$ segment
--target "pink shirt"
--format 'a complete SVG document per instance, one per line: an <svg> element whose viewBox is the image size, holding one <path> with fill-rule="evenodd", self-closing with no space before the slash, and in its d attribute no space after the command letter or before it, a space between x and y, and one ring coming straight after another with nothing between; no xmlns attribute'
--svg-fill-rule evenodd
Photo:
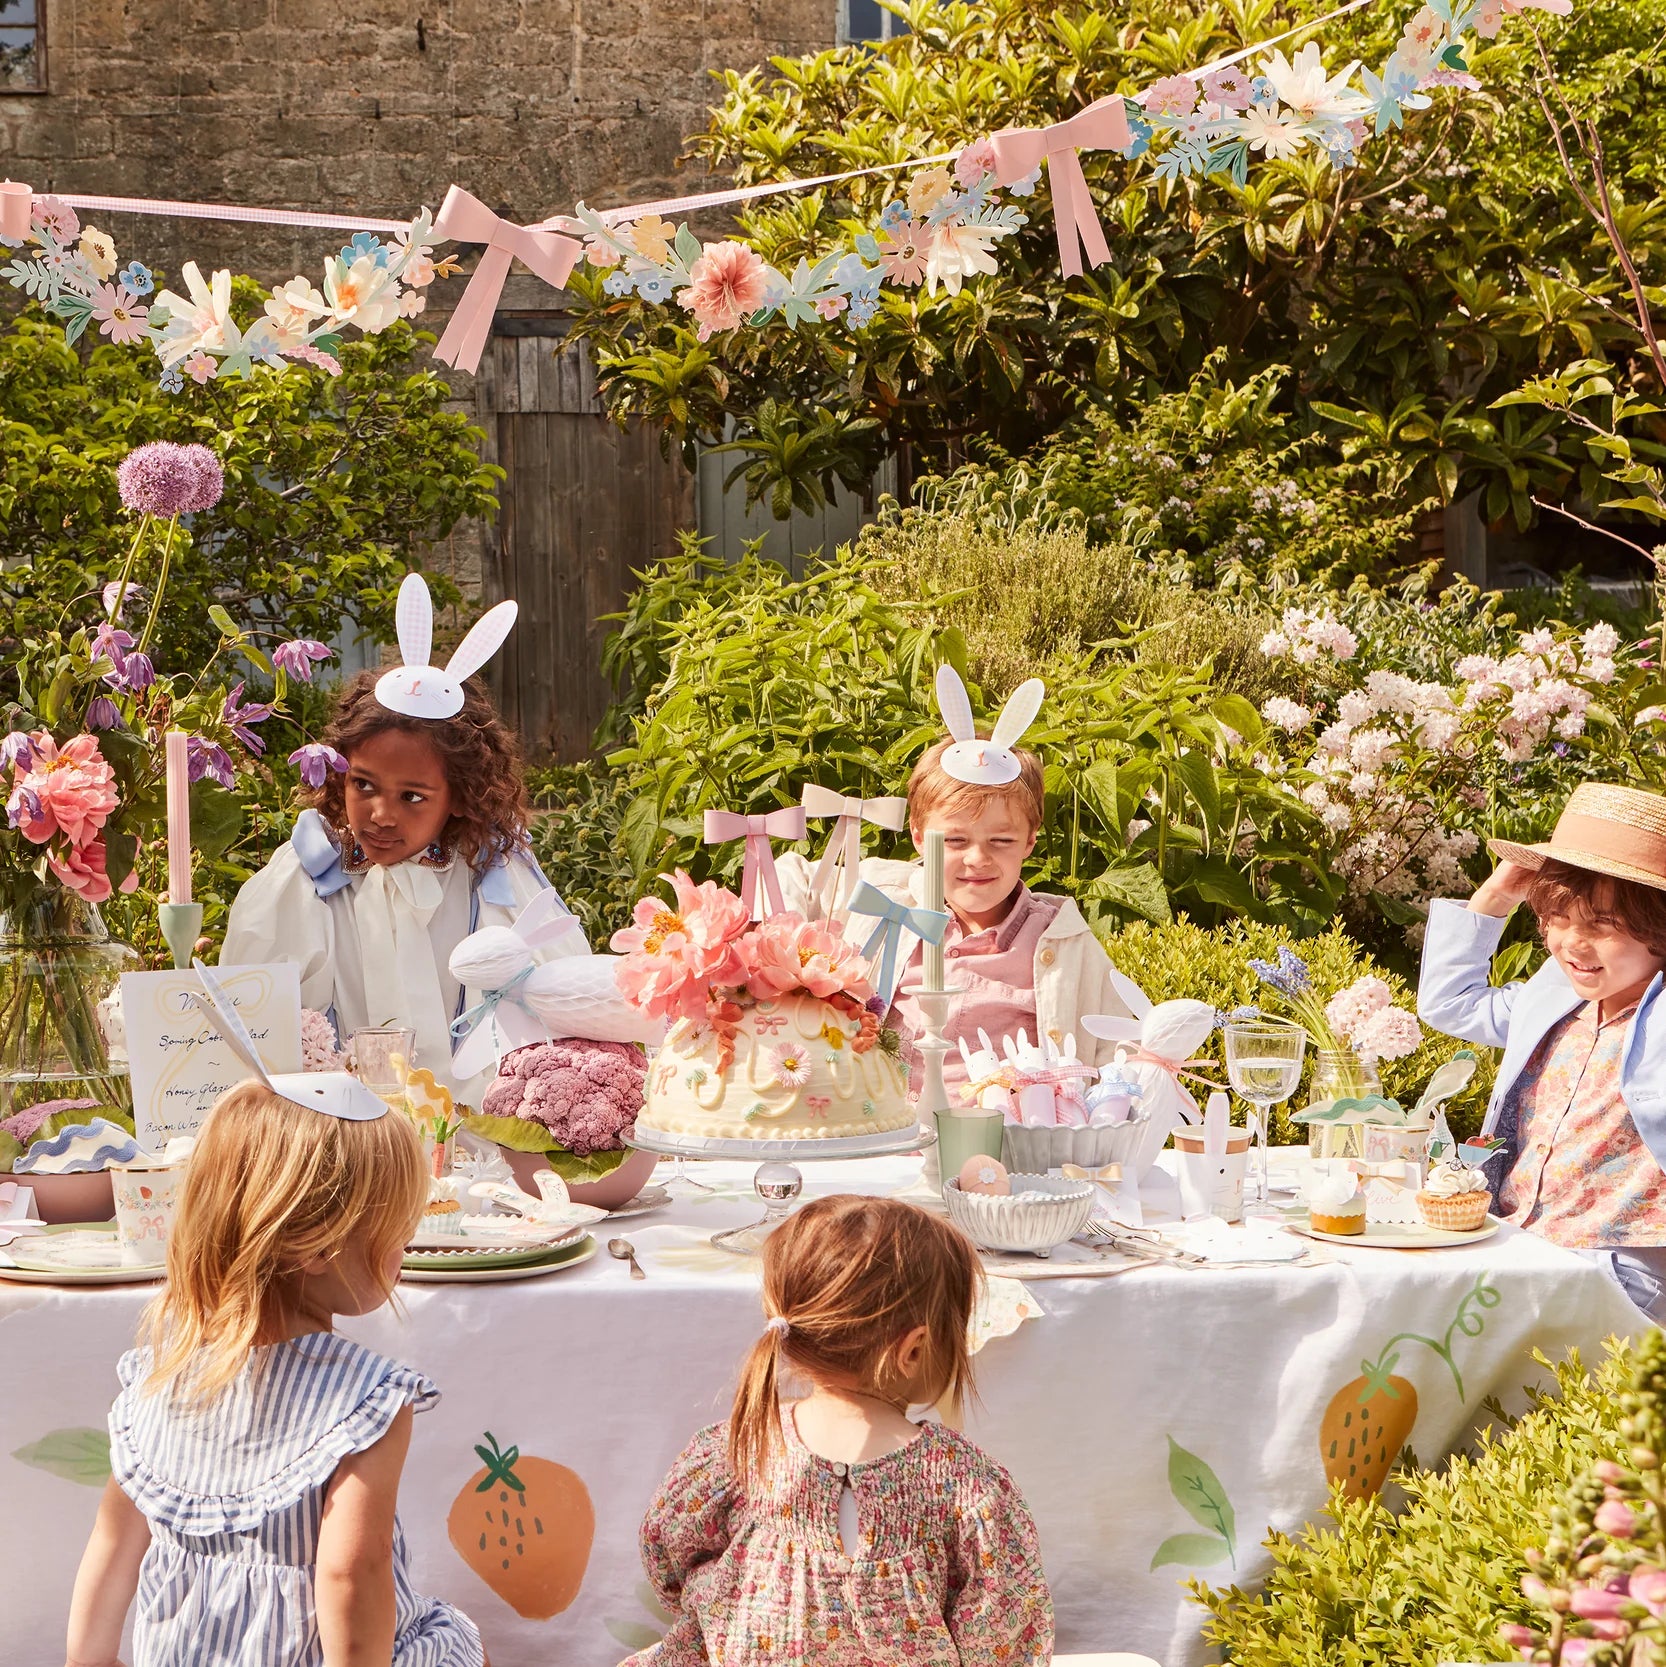
<svg viewBox="0 0 1666 1667"><path fill-rule="evenodd" d="M952 916L944 938L946 984L970 986L953 1001L944 1033L952 1048L944 1057L944 1077L951 1104L961 1103L960 1091L968 1075L956 1041L963 1038L969 1051L977 1050L980 1027L999 1050L1001 1038L1025 1029L1032 1043L1039 1043L1035 987L1035 963L1041 939L1054 920L1064 899L1032 893L1021 883L1007 916L995 927L969 933L958 918ZM888 1020L903 1031L903 1054L910 1068L910 1091L917 1096L921 1082L920 1057L913 1041L925 1030L918 1004L912 996L898 995ZM918 949L901 983L918 981L921 958Z"/></svg>

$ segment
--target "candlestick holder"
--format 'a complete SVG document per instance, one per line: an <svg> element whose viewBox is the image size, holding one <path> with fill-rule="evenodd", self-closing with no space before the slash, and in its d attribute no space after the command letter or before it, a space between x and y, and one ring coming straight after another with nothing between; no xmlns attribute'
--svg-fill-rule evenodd
<svg viewBox="0 0 1666 1667"><path fill-rule="evenodd" d="M158 912L161 931L171 953L175 970L187 970L191 967L196 943L201 934L204 912L200 903L169 903L158 904Z"/></svg>
<svg viewBox="0 0 1666 1667"><path fill-rule="evenodd" d="M954 1115L943 1079L943 1057L953 1046L942 1036L953 999L969 987L961 984L933 990L920 985L909 985L904 992L917 1000L925 1028L924 1035L914 1044L922 1059L923 1079L916 1105L918 1118L923 1127L936 1130L940 1116ZM923 1193L940 1208L943 1177L936 1144L927 1148L920 1184Z"/></svg>

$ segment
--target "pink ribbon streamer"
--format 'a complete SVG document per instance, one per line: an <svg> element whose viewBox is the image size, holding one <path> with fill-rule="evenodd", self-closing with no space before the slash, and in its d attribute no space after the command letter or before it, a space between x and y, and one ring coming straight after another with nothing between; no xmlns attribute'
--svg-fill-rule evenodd
<svg viewBox="0 0 1666 1667"><path fill-rule="evenodd" d="M1213 1062L1202 1058L1182 1061L1155 1054L1141 1045L1130 1047L1125 1045L1118 1050L1125 1062L1152 1065L1165 1071L1178 1082L1181 1078L1198 1083L1212 1090L1224 1089L1225 1085L1197 1073L1192 1067L1210 1066Z"/></svg>
<svg viewBox="0 0 1666 1667"><path fill-rule="evenodd" d="M578 241L555 232L524 227L501 218L471 194L454 184L449 189L433 228L434 239L486 244L483 254L433 354L436 359L464 371L474 373L490 334L494 313L513 260L518 259L555 289L563 287L583 249Z"/></svg>
<svg viewBox="0 0 1666 1667"><path fill-rule="evenodd" d="M1067 277L1081 275L1083 250L1092 266L1110 262L1110 252L1077 156L1078 149L1126 149L1133 143L1124 100L1119 94L1098 101L1064 122L1040 129L1006 129L992 136L998 183L1005 188L1033 173L1044 159L1048 165L1062 273Z"/></svg>
<svg viewBox="0 0 1666 1667"><path fill-rule="evenodd" d="M770 839L801 840L806 835L805 812L801 806L783 808L763 815L750 815L710 809L704 813L704 842L710 844L724 843L745 838L741 898L753 920L762 920L764 898L775 913L785 912ZM762 879L762 896L759 890L760 875Z"/></svg>

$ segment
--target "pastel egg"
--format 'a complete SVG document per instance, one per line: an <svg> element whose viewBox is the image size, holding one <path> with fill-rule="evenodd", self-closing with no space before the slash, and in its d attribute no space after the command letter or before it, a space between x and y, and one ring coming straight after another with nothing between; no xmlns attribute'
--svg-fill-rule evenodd
<svg viewBox="0 0 1666 1667"><path fill-rule="evenodd" d="M986 1155L975 1155L966 1161L959 1172L958 1185L963 1193L993 1196L1009 1196L1012 1190L1008 1172L999 1161Z"/></svg>

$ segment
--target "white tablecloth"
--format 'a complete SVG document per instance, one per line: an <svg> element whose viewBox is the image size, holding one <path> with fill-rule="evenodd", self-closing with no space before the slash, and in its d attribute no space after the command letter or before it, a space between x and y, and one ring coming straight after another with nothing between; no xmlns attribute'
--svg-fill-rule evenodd
<svg viewBox="0 0 1666 1667"><path fill-rule="evenodd" d="M1431 1462L1467 1440L1489 1395L1519 1408L1522 1386L1541 1379L1531 1351L1597 1350L1605 1337L1641 1323L1618 1289L1584 1260L1508 1229L1475 1247L1407 1254L1349 1249L1325 1265L1195 1272L1154 1267L1110 1278L1049 1280L1024 1287L1046 1311L983 1349L969 1433L1016 1476L1037 1517L1057 1611L1060 1650L1139 1649L1171 1667L1203 1661L1200 1615L1181 1587L1187 1575L1252 1587L1268 1566L1259 1544L1269 1526L1293 1532L1322 1514L1328 1493L1320 1439L1356 1440L1339 1423L1358 1407L1362 1362L1382 1362L1400 1382L1368 1405L1416 1413L1386 1438ZM697 1166L723 1189L624 1224L650 1274L640 1283L607 1256L551 1279L494 1285L404 1286L401 1306L343 1327L372 1348L409 1361L438 1380L444 1400L418 1421L400 1498L418 1588L454 1600L478 1621L496 1667L608 1667L661 1630L635 1555L638 1522L660 1478L694 1430L723 1416L735 1367L760 1329L754 1265L710 1248L706 1234L756 1214L747 1165ZM0 1283L0 1602L3 1667L59 1667L70 1587L106 1472L100 1445L118 1355L130 1344L147 1287L65 1290ZM595 1505L595 1541L576 1600L553 1620L524 1620L467 1565L448 1539L446 1514L480 1468L474 1449L489 1431L500 1445L571 1468ZM806 1166L807 1191L900 1190L917 1170L917 1160Z"/></svg>

